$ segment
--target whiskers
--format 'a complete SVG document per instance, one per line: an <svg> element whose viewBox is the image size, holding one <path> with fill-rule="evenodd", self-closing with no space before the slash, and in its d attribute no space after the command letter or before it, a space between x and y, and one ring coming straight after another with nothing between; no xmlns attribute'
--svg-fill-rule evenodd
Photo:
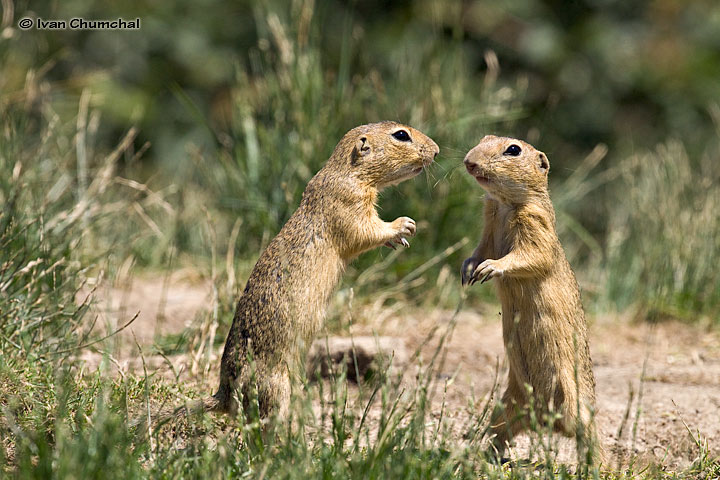
<svg viewBox="0 0 720 480"><path fill-rule="evenodd" d="M447 146L446 144L441 147L441 151L444 157L455 158L464 158L467 153L471 147L464 149L459 149ZM451 152L450 155L446 155L447 150Z"/></svg>
<svg viewBox="0 0 720 480"><path fill-rule="evenodd" d="M461 150L443 145L441 148L440 160L434 162L424 169L425 171L426 182L430 190L435 189L441 182L446 181L455 174L458 169L464 169L463 160L468 150Z"/></svg>

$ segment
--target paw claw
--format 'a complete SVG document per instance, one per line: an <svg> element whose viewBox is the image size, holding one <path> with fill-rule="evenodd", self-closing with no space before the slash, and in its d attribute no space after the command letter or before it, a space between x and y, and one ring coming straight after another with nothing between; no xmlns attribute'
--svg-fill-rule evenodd
<svg viewBox="0 0 720 480"><path fill-rule="evenodd" d="M414 220L408 217L399 217L392 224L395 236L389 240L386 244L390 244L394 246L395 244L400 245L408 249L410 245L408 241L405 237L411 237L415 235L416 231L416 224Z"/></svg>
<svg viewBox="0 0 720 480"><path fill-rule="evenodd" d="M469 257L463 261L461 269L461 282L463 286L471 285L475 283L473 277L473 273L476 268L478 263L478 259L474 257Z"/></svg>

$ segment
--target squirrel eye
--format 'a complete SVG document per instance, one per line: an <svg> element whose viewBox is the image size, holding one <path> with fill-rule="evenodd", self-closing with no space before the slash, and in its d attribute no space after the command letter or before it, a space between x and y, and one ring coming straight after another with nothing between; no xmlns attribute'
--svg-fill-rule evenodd
<svg viewBox="0 0 720 480"><path fill-rule="evenodd" d="M520 147L516 144L512 144L507 148L503 154L504 155L512 156L516 156L520 155L521 151L522 151Z"/></svg>
<svg viewBox="0 0 720 480"><path fill-rule="evenodd" d="M404 130L399 130L391 134L396 139L400 141L406 142L411 141L411 139L408 133Z"/></svg>

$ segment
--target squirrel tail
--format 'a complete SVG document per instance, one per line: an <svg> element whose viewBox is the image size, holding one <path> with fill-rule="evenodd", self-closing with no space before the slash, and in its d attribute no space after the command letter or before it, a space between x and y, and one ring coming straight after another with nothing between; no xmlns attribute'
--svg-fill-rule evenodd
<svg viewBox="0 0 720 480"><path fill-rule="evenodd" d="M170 421L202 412L216 411L221 409L221 401L213 395L176 408L165 408L153 413L147 412L135 419L130 424L130 429L134 431L136 441L142 441L153 433L152 431Z"/></svg>

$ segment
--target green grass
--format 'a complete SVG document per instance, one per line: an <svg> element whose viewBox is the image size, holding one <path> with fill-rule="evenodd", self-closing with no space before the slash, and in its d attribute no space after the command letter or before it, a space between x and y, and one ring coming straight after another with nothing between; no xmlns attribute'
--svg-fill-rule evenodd
<svg viewBox="0 0 720 480"><path fill-rule="evenodd" d="M621 193L624 205L611 213L607 251L606 282L606 296L622 307L637 303L654 318L676 317L691 321L696 319L698 313L717 315L720 304L720 275L715 267L720 260L720 190L718 184L720 177L715 167L716 157L712 153L695 162L689 159L682 144L676 140L658 147L657 151L643 154L629 159L618 189Z"/></svg>

